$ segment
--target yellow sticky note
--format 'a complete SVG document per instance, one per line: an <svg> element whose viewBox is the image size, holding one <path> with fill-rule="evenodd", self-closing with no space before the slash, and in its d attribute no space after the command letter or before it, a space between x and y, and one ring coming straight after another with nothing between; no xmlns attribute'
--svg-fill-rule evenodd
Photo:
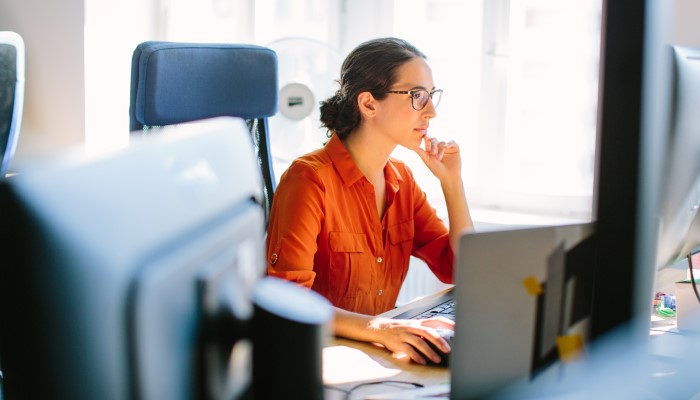
<svg viewBox="0 0 700 400"><path fill-rule="evenodd" d="M543 291L542 287L536 277L531 275L532 276L529 276L523 280L523 284L525 287L528 293L533 296L537 296L541 294Z"/></svg>
<svg viewBox="0 0 700 400"><path fill-rule="evenodd" d="M570 362L575 360L579 358L583 353L584 347L584 343L583 338L579 335L567 335L565 336L558 336L556 339L556 344L558 351L559 357L562 362Z"/></svg>

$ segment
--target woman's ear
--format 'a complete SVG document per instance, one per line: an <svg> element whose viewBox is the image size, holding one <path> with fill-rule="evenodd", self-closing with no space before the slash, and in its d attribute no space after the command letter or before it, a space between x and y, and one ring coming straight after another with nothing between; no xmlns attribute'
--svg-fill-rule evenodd
<svg viewBox="0 0 700 400"><path fill-rule="evenodd" d="M358 94L357 100L358 104L358 108L361 114L365 117L373 117L376 112L376 108L377 104L375 99L371 93L366 91L367 92L362 92Z"/></svg>

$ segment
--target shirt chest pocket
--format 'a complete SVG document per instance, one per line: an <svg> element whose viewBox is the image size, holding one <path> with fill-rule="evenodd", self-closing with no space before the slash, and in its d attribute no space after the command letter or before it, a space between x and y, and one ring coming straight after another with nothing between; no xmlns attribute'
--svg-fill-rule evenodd
<svg viewBox="0 0 700 400"><path fill-rule="evenodd" d="M330 232L330 247L333 252L350 253L363 253L369 251L369 248L366 234L362 233L342 232Z"/></svg>
<svg viewBox="0 0 700 400"><path fill-rule="evenodd" d="M408 221L404 222L388 227L388 236L390 245L389 251L391 251L393 259L399 261L403 265L408 265L409 260L413 247L413 240L415 235L413 219Z"/></svg>
<svg viewBox="0 0 700 400"><path fill-rule="evenodd" d="M370 289L373 277L371 266L371 254L367 236L361 233L343 232L330 232L329 242L330 256L329 286L332 292L343 298L354 298Z"/></svg>
<svg viewBox="0 0 700 400"><path fill-rule="evenodd" d="M415 234L413 220L408 221L393 225L388 228L388 234L391 245L399 245L404 243L409 242L408 244L412 246L412 242Z"/></svg>

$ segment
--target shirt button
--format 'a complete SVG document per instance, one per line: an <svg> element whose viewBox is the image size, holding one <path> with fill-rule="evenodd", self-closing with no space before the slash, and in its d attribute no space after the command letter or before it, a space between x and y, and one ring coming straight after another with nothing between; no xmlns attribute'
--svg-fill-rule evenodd
<svg viewBox="0 0 700 400"><path fill-rule="evenodd" d="M383 290L381 289L378 290L378 294L380 297L383 293Z"/></svg>
<svg viewBox="0 0 700 400"><path fill-rule="evenodd" d="M273 265L277 263L278 257L277 253L273 253L270 258L270 263Z"/></svg>
<svg viewBox="0 0 700 400"><path fill-rule="evenodd" d="M383 260L382 257L378 257L377 260L378 263L382 263Z"/></svg>

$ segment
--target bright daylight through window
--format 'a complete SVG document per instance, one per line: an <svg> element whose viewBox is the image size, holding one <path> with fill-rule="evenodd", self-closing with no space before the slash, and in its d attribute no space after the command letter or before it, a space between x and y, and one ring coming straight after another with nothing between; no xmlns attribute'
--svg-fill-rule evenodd
<svg viewBox="0 0 700 400"><path fill-rule="evenodd" d="M310 46L308 60L316 60L311 48L321 43L336 51L339 61L359 42L375 37L392 35L407 39L428 55L437 87L444 90L437 118L431 122L430 135L458 141L463 151L464 182L475 219L489 221L494 214L531 215L533 223L545 223L553 218L587 220L591 218L591 202L593 190L601 0L500 0L478 1L442 0L380 0L376 1L322 0L303 0L292 2L277 0L211 0L211 7L202 7L200 2L181 0L164 2L158 25L164 40L246 42L267 45L291 39L306 39ZM443 201L438 182L431 177L416 155L398 149L396 155L410 163L419 181L440 214L444 216ZM280 74L292 72L304 80L315 74L329 81L337 78L337 65L330 63L334 70L318 73L318 62L284 66L289 57L280 58ZM277 135L318 130L317 113L311 113L309 119L275 127ZM314 93L320 102L334 87L330 81L328 87Z"/></svg>

